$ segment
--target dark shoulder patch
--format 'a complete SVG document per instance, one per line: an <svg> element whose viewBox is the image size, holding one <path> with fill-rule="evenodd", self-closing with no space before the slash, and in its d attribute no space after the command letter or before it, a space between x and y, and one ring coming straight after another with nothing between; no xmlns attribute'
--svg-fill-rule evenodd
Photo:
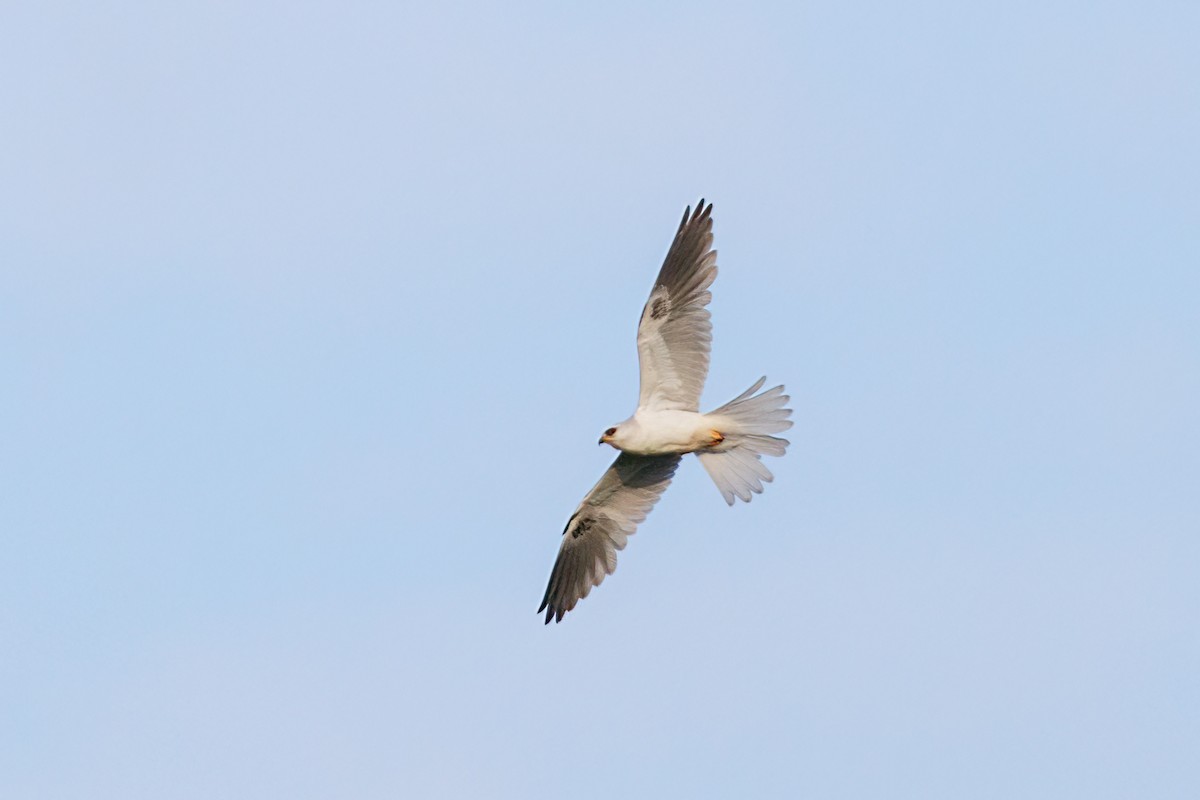
<svg viewBox="0 0 1200 800"><path fill-rule="evenodd" d="M590 517L578 517L574 527L571 532L572 538L578 538L586 534L595 524L595 520Z"/></svg>
<svg viewBox="0 0 1200 800"><path fill-rule="evenodd" d="M670 309L670 305L669 301L666 297L660 296L653 301L650 311L650 315L652 319L659 319L668 313Z"/></svg>

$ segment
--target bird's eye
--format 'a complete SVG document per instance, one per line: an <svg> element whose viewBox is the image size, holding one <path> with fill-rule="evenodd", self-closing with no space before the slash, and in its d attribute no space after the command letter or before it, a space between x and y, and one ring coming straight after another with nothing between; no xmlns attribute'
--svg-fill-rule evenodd
<svg viewBox="0 0 1200 800"><path fill-rule="evenodd" d="M616 431L616 427L613 427L606 430L604 435L612 437L611 436L615 435Z"/></svg>

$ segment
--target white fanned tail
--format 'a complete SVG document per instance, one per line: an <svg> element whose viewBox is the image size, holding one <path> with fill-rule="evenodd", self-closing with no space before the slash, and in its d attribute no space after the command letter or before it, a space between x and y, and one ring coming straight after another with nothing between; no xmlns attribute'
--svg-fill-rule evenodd
<svg viewBox="0 0 1200 800"><path fill-rule="evenodd" d="M783 456L789 440L771 435L792 428L791 409L784 407L790 399L781 385L755 395L765 382L764 376L746 391L728 403L705 415L714 429L724 435L724 440L716 446L695 453L729 505L733 505L735 496L748 503L753 494L763 492L763 483L773 481L773 475L760 459L762 455Z"/></svg>

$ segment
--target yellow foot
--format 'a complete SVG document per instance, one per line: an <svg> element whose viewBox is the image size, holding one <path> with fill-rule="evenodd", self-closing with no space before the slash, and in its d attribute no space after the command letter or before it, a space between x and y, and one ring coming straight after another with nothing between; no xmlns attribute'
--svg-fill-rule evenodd
<svg viewBox="0 0 1200 800"><path fill-rule="evenodd" d="M709 444L710 447L721 444L725 439L725 435L714 429L710 430L711 440Z"/></svg>

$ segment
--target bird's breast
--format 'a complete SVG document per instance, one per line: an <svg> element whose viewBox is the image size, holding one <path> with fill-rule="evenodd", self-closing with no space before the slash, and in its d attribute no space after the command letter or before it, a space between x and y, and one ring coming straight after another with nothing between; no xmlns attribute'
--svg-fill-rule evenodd
<svg viewBox="0 0 1200 800"><path fill-rule="evenodd" d="M661 411L640 411L635 415L628 438L621 443L621 449L632 454L646 456L689 453L707 445L711 440L711 433L705 423L704 415L689 411L665 410Z"/></svg>

